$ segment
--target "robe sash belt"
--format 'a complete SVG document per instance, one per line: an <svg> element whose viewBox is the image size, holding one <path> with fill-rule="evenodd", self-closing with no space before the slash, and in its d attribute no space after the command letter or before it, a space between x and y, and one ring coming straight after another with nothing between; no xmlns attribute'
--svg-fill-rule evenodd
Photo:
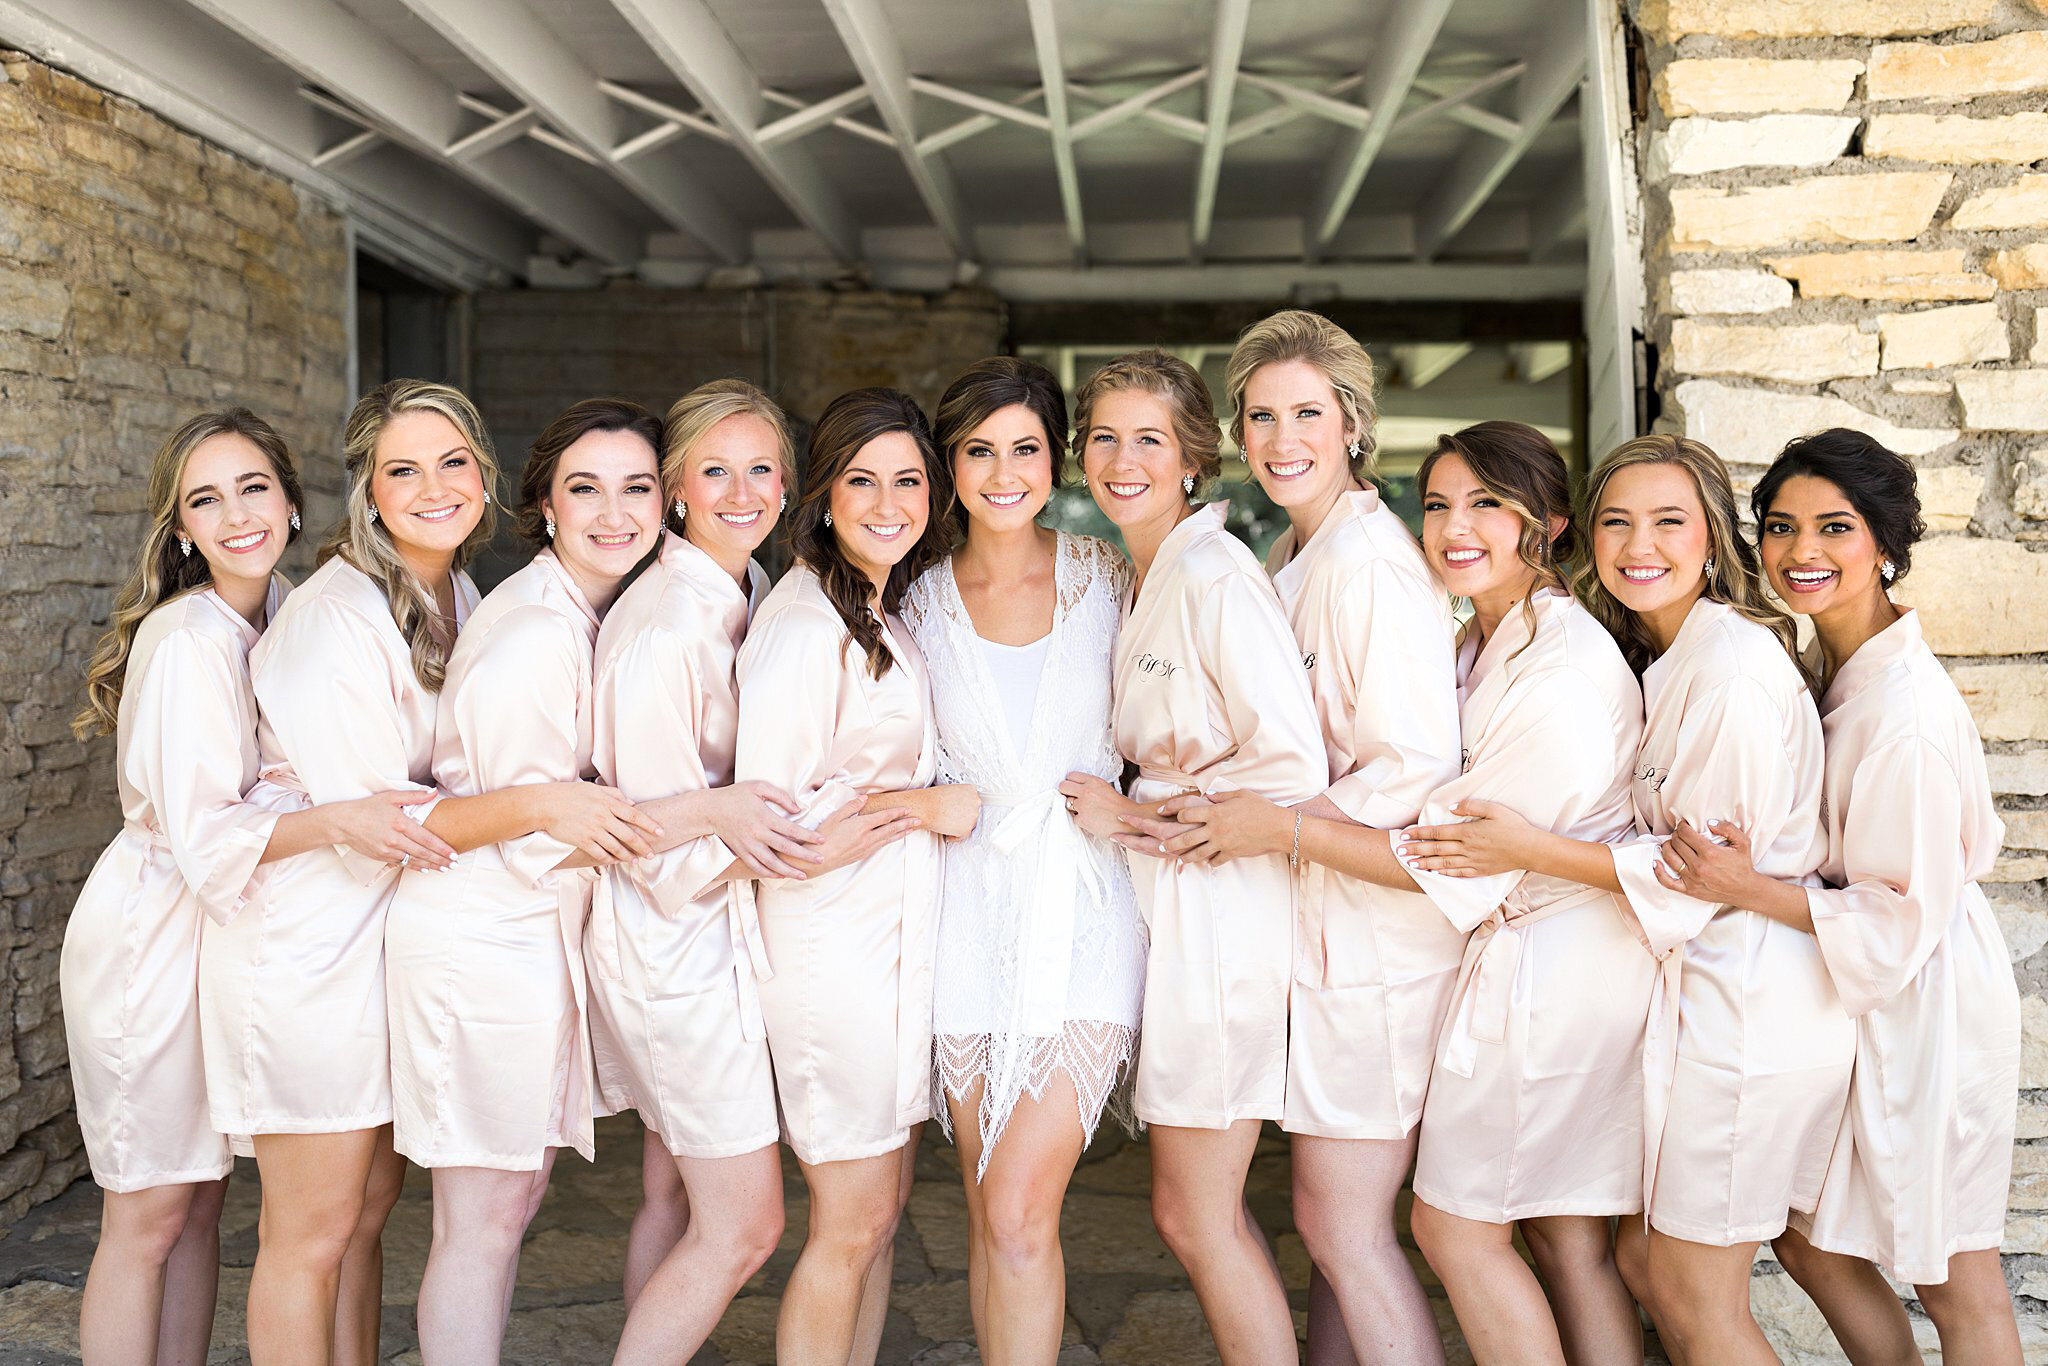
<svg viewBox="0 0 2048 1366"><path fill-rule="evenodd" d="M735 978L743 1038L756 1043L767 1038L761 1006L758 983L771 977L772 973L758 915L755 882L744 878L728 882L727 923L733 950Z"/></svg>
<svg viewBox="0 0 2048 1366"><path fill-rule="evenodd" d="M565 951L576 1013L571 1032L563 1137L587 1160L594 1159L594 1065L588 1025L589 1011L584 942L587 933L601 974L609 981L621 977L617 930L609 879L590 867L553 872L561 937Z"/></svg>
<svg viewBox="0 0 2048 1366"><path fill-rule="evenodd" d="M1479 1044L1498 1044L1505 1040L1513 989L1522 952L1522 932L1541 920L1610 896L1606 891L1588 888L1536 908L1530 908L1518 887L1476 928L1467 942L1460 966L1440 1064L1455 1075L1468 1078L1474 1074Z"/></svg>
<svg viewBox="0 0 2048 1366"><path fill-rule="evenodd" d="M1643 1218L1647 1230L1655 1182L1677 1062L1683 964L1687 946L1680 944L1665 954L1653 984L1642 1055L1644 1119Z"/></svg>
<svg viewBox="0 0 2048 1366"><path fill-rule="evenodd" d="M1093 904L1100 905L1107 899L1107 886L1087 838L1067 811L1064 798L1056 787L1036 792L983 792L985 806L1010 808L988 837L993 850L1010 857L1029 850L1028 860L1012 866L1030 866L1035 883L1021 934L1019 990L1013 1006L1012 1032L1034 1037L1057 1036L1064 1027L1077 904L1084 887Z"/></svg>

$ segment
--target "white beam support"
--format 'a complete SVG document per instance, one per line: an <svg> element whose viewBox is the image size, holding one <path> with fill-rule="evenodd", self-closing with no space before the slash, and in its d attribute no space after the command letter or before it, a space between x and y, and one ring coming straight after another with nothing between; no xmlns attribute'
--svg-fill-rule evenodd
<svg viewBox="0 0 2048 1366"><path fill-rule="evenodd" d="M735 147L786 203L804 225L814 231L840 259L851 264L861 257L858 223L814 159L802 147L787 143L769 146L759 136L766 97L761 81L704 0L611 0L614 5L673 74L732 137Z"/></svg>
<svg viewBox="0 0 2048 1366"><path fill-rule="evenodd" d="M1207 127L1201 120L1150 107L1138 107L1128 111L1115 122L1141 121L1198 146L1204 146L1207 141ZM1115 111L1117 106L1109 103L1115 98L1088 85L1077 84L1070 81L1066 88L1069 95L1110 106L1074 125L1076 142L1084 133L1091 135L1109 126L1094 123L1101 116Z"/></svg>
<svg viewBox="0 0 2048 1366"><path fill-rule="evenodd" d="M962 263L973 260L972 236L953 178L945 163L920 151L908 68L890 20L878 0L822 0L825 7L886 128L896 142L905 165L925 207L950 249Z"/></svg>
<svg viewBox="0 0 2048 1366"><path fill-rule="evenodd" d="M1438 98L1402 116L1396 123L1397 132L1412 123L1440 116L1506 141L1512 141L1521 131L1515 120L1470 106L1474 99L1523 74L1528 63L1519 61L1468 83L1419 75L1414 84L1414 90Z"/></svg>
<svg viewBox="0 0 2048 1366"><path fill-rule="evenodd" d="M929 79L911 75L906 82L912 93L925 94L957 105L961 107L1042 132L1049 131L1050 124L1047 116Z"/></svg>
<svg viewBox="0 0 2048 1366"><path fill-rule="evenodd" d="M1286 81L1249 72L1240 72L1239 79L1242 83L1270 94L1304 112L1353 129L1361 129L1371 121L1370 111L1364 106L1331 97Z"/></svg>
<svg viewBox="0 0 2048 1366"><path fill-rule="evenodd" d="M920 138L916 147L921 155L930 156L945 148L979 135L998 126L1004 121L991 116L978 114ZM1020 106L1027 105L1041 98L1045 92L1043 86L1026 92L1012 102ZM895 146L894 140L878 130L863 129L885 141L885 145Z"/></svg>
<svg viewBox="0 0 2048 1366"><path fill-rule="evenodd" d="M1082 86L1068 85L1068 92L1105 103L1106 107L1074 123L1070 131L1073 142L1078 142L1143 114L1161 114L1150 107L1200 82L1207 77L1208 67L1198 67L1128 97L1117 99L1095 93ZM1199 135L1204 131L1197 121L1178 116L1166 115L1194 128Z"/></svg>
<svg viewBox="0 0 2048 1366"><path fill-rule="evenodd" d="M1477 212L1571 96L1585 72L1586 54L1583 27L1567 24L1552 27L1518 85L1516 107L1517 137L1504 145L1490 140L1469 140L1417 214L1417 257L1424 261L1433 260Z"/></svg>
<svg viewBox="0 0 2048 1366"><path fill-rule="evenodd" d="M370 129L364 129L322 150L311 159L311 165L320 168L333 168L341 165L386 142L382 135Z"/></svg>
<svg viewBox="0 0 2048 1366"><path fill-rule="evenodd" d="M1571 363L1572 343L1567 341L1513 342L1507 346L1515 379L1524 384L1540 384L1565 370Z"/></svg>
<svg viewBox="0 0 2048 1366"><path fill-rule="evenodd" d="M772 147L782 142L802 137L823 126L834 124L844 127L847 121L841 117L870 103L870 97L865 87L855 87L838 95L807 105L800 105L789 114L761 126L756 133L762 145ZM763 91L773 100L778 92Z"/></svg>
<svg viewBox="0 0 2048 1366"><path fill-rule="evenodd" d="M1587 273L1581 265L1407 264L1287 264L1127 265L1081 269L1053 266L987 266L980 282L1003 297L1021 301L1110 302L1194 300L1264 300L1331 297L1377 301L1570 298L1585 290ZM890 278L882 263L877 263L877 283Z"/></svg>
<svg viewBox="0 0 2048 1366"><path fill-rule="evenodd" d="M1409 390L1421 390L1461 361L1474 350L1474 344L1469 342L1439 343L1431 342L1396 345L1390 348L1403 383Z"/></svg>
<svg viewBox="0 0 2048 1366"><path fill-rule="evenodd" d="M510 112L498 111L493 107L492 113L485 116L491 120L485 126L455 140L445 148L445 156L454 161L482 155L524 137L538 125L540 115L530 107L523 106Z"/></svg>
<svg viewBox="0 0 2048 1366"><path fill-rule="evenodd" d="M579 249L611 265L632 266L645 253L642 235L634 226L603 207L577 196L563 195L553 170L524 145L509 145L485 156L450 161L444 149L458 138L464 115L458 92L409 53L332 0L299 0L286 7L265 0L190 0L194 6L230 28L305 79L324 86L368 118L379 132L448 167Z"/></svg>
<svg viewBox="0 0 2048 1366"><path fill-rule="evenodd" d="M1199 261L1206 249L1214 219L1215 202L1250 13L1250 0L1220 0L1214 21L1204 105L1204 139L1197 169L1190 233L1192 259Z"/></svg>
<svg viewBox="0 0 2048 1366"><path fill-rule="evenodd" d="M1393 9L1382 23L1362 84L1363 105L1371 112L1371 120L1352 134L1329 165L1310 216L1307 256L1318 260L1343 226L1373 163L1391 133L1409 89L1450 8L1451 0L1407 0Z"/></svg>
<svg viewBox="0 0 2048 1366"><path fill-rule="evenodd" d="M458 93L458 100L464 109L495 122L531 114L521 125L523 135L542 145L590 165L602 168L604 164L600 158L572 141L555 132L540 120L540 112L524 105L517 111L507 111L484 99L467 93Z"/></svg>
<svg viewBox="0 0 2048 1366"><path fill-rule="evenodd" d="M597 81L597 90L610 98L675 126L675 132L690 131L722 143L731 144L734 140L728 132L703 114L685 111L630 87L604 78Z"/></svg>
<svg viewBox="0 0 2048 1366"><path fill-rule="evenodd" d="M618 110L599 87L599 74L556 37L523 0L404 0L406 6L552 128L536 128L536 137L607 171L673 228L699 240L714 255L731 265L745 260L746 234L738 221L710 191L681 168L661 159L643 159L627 165L615 158L615 146L623 136Z"/></svg>
<svg viewBox="0 0 2048 1366"><path fill-rule="evenodd" d="M1069 240L1077 261L1086 259L1087 239L1067 101L1066 83L1053 0L1028 0L1029 15L1045 98L1048 129Z"/></svg>
<svg viewBox="0 0 2048 1366"><path fill-rule="evenodd" d="M1307 115L1310 111L1299 104L1283 103L1238 121L1231 126L1226 143L1231 146L1290 124ZM1331 100L1359 86L1364 80L1363 72L1339 78L1323 87L1317 94ZM1364 106L1345 105L1360 115L1365 115ZM1346 116L1341 122L1351 123L1350 117Z"/></svg>

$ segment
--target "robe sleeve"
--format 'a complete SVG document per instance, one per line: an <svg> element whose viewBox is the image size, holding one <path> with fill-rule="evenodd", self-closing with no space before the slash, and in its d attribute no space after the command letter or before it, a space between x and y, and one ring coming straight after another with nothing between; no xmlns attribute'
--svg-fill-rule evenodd
<svg viewBox="0 0 2048 1366"><path fill-rule="evenodd" d="M614 783L627 798L637 803L709 787L698 745L703 713L701 664L675 632L657 627L642 631L615 662L607 688L610 695ZM676 915L703 893L735 857L720 838L709 834L635 861L633 866L663 914Z"/></svg>
<svg viewBox="0 0 2048 1366"><path fill-rule="evenodd" d="M1300 648L1269 586L1247 574L1230 574L1211 585L1200 614L1200 656L1209 671L1234 745L1227 787L1252 791L1274 802L1290 805L1312 797L1327 785L1327 752L1301 660Z"/></svg>
<svg viewBox="0 0 2048 1366"><path fill-rule="evenodd" d="M490 625L475 649L459 688L441 698L436 726L452 727L479 794L518 785L572 781L579 775L576 729L581 676L575 652L589 648L553 611L537 603L516 607ZM577 847L541 830L501 842L499 847L507 869L537 888ZM437 737L437 750L447 738Z"/></svg>
<svg viewBox="0 0 2048 1366"><path fill-rule="evenodd" d="M1613 782L1616 774L1606 767L1616 724L1595 683L1576 668L1544 668L1514 680L1484 724L1483 735L1465 737L1473 746L1469 768L1432 792L1419 817L1420 824L1451 824L1467 819L1451 813L1454 806L1468 797L1506 805L1538 829L1554 830L1571 826ZM1458 930L1469 932L1485 921L1528 875L1518 870L1476 878L1453 878L1404 863L1414 880Z"/></svg>
<svg viewBox="0 0 2048 1366"><path fill-rule="evenodd" d="M396 689L413 685L413 678L393 679L390 668L410 668L409 661L392 661L385 640L350 607L321 597L270 628L283 636L269 647L256 685L265 720L312 804L357 799L389 790L433 790L412 780ZM373 885L394 867L338 844L334 849L346 868L363 886ZM407 815L423 823L432 803L407 808Z"/></svg>
<svg viewBox="0 0 2048 1366"><path fill-rule="evenodd" d="M1350 750L1356 766L1330 784L1326 796L1353 820L1376 829L1397 829L1412 822L1431 792L1458 775L1460 748L1454 650L1440 611L1420 596L1421 588L1406 578L1378 567L1344 594L1338 635L1349 654L1355 696Z"/></svg>
<svg viewBox="0 0 2048 1366"><path fill-rule="evenodd" d="M864 657L850 646L841 654L845 631L836 618L803 603L782 609L772 620L758 624L741 649L737 669L740 700L735 762L735 780L762 780L781 786L801 806L796 821L814 830L842 807L863 798L833 762L834 740L842 726L865 720L840 715L847 690L843 685L847 669L866 668Z"/></svg>
<svg viewBox="0 0 2048 1366"><path fill-rule="evenodd" d="M1858 763L1848 789L1854 796L1842 826L1840 863L1849 882L1843 888L1809 888L1808 900L1820 949L1848 1014L1857 1017L1890 1001L1915 979L1943 937L1964 892L1961 786L1949 758L1922 736L1906 736L1881 746Z"/></svg>
<svg viewBox="0 0 2048 1366"><path fill-rule="evenodd" d="M239 913L261 882L260 860L280 814L243 801L244 758L255 743L253 734L236 734L234 696L248 690L247 678L221 643L192 630L176 630L158 643L141 678L129 681L139 691L129 716L134 730L125 740L136 762L138 787L146 793L179 871L208 917L224 925Z"/></svg>
<svg viewBox="0 0 2048 1366"><path fill-rule="evenodd" d="M1747 830L1756 851L1767 851L1779 840L1796 799L1796 778L1783 739L1782 704L1761 682L1735 676L1687 699L1676 743L1660 795L1674 827L1680 819L1705 832L1712 821L1726 821ZM1666 837L1642 835L1612 848L1616 872L1650 951L1659 958L1697 935L1721 907L1666 888L1654 875Z"/></svg>

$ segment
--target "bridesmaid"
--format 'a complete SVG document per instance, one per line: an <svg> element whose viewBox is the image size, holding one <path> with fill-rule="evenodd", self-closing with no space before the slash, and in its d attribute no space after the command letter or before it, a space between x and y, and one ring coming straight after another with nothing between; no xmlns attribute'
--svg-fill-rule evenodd
<svg viewBox="0 0 2048 1366"><path fill-rule="evenodd" d="M209 1121L199 1029L198 958L202 919L232 920L267 874L262 866L318 846L346 844L373 860L446 866L448 847L401 813L422 795L401 791L283 813L244 801L257 776L256 715L246 656L280 603L285 585L274 569L301 526L299 479L287 445L269 424L241 407L195 415L172 433L153 459L146 495L150 526L87 675L88 704L72 724L78 739L114 732L123 827L89 876L67 925L59 975L77 1113L95 1179L103 1188L101 1228L81 1302L80 1350L96 1363L198 1362L207 1354L218 1279L218 1218L232 1160L227 1140Z"/></svg>
<svg viewBox="0 0 2048 1366"><path fill-rule="evenodd" d="M418 1298L421 1351L427 1362L496 1361L516 1274L521 1237L546 1189L555 1153L564 1146L593 1159L593 1098L583 943L590 940L600 963L617 960L608 898L592 909L593 874L574 844L542 831L476 848L458 858L450 876L408 872L390 904L386 942L396 1149L433 1173L434 1236ZM518 530L539 552L476 607L450 654L435 716L433 775L438 790L457 799L528 784L577 782L592 771L591 673L596 633L624 578L654 545L664 504L657 465L660 421L637 403L593 398L568 407L535 439L521 477ZM624 846L599 840L608 859L624 855ZM672 813L649 809L658 824Z"/></svg>
<svg viewBox="0 0 2048 1366"><path fill-rule="evenodd" d="M403 1163L391 1149L392 1100L384 984L384 915L398 879L394 868L351 849L324 846L277 865L231 923L206 927L199 956L202 1036L212 1123L222 1133L251 1135L263 1185L261 1236L249 1294L248 1331L253 1362L375 1361L381 1301L381 1227L403 1184ZM393 380L362 398L345 426L346 518L324 547L321 567L289 597L250 656L264 787L326 803L404 787L430 793L412 813L456 851L541 828L596 852L599 838L645 850L647 820L619 797L583 783L521 788L466 801L444 801L430 786L435 701L456 631L478 600L461 563L490 534L489 493L497 468L479 416L459 390L421 380Z"/></svg>
<svg viewBox="0 0 2048 1366"><path fill-rule="evenodd" d="M1811 1215L1799 1214L1774 1247L1787 1270L1819 1305L1851 1359L1863 1363L1918 1360L1907 1318L1877 1267L1908 1284L1937 1327L1944 1361L2018 1365L2022 1350L2000 1256L2016 1118L2021 1015L2008 950L1978 883L1990 873L2002 840L1978 732L1954 685L1923 639L1918 613L1892 604L1887 587L1908 571L1912 547L1924 532L1912 464L1864 434L1838 428L1790 443L1751 495L1764 567L1782 600L1812 621L1818 646L1826 759L1821 814L1827 841L1821 886L1796 886L1761 872L1762 842L1735 822L1680 826L1665 850L1673 885L1702 900L1729 903L1811 933L1857 1029L1847 1117Z"/></svg>
<svg viewBox="0 0 2048 1366"><path fill-rule="evenodd" d="M1058 1355L1066 1315L1059 1215L1073 1169L1133 1058L1146 948L1123 850L1079 831L1056 786L1072 770L1118 779L1123 766L1110 738L1111 658L1129 565L1108 543L1043 528L1037 520L1067 467L1067 408L1057 380L1042 365L994 356L968 367L947 390L938 409L937 440L958 494L952 514L965 543L912 585L904 615L931 669L942 778L976 783L986 808L983 826L947 854L937 942L935 1084L949 1132L958 1143L968 1211L970 1301L978 1339L990 1361L1051 1363Z"/></svg>
<svg viewBox="0 0 2048 1366"><path fill-rule="evenodd" d="M809 484L792 518L797 563L768 594L737 658L740 701L735 770L740 779L773 783L796 797L801 822L814 828L843 807L899 806L917 813L923 827L824 877L763 881L759 894L761 930L772 974L759 985L785 1134L811 1196L809 1234L782 1296L776 1335L779 1361L830 1364L874 1360L886 1312L893 1235L908 1193L918 1131L930 1112L934 940L940 870L939 834L964 835L974 826L978 803L972 787L929 788L937 768L926 665L897 615L909 583L944 554L945 526L931 515L950 495L950 475L934 451L928 422L913 400L896 390L869 387L839 396L822 413L807 454Z"/></svg>
<svg viewBox="0 0 2048 1366"><path fill-rule="evenodd" d="M1245 1182L1263 1121L1282 1119L1287 1080L1288 1000L1294 965L1294 890L1287 860L1274 854L1214 869L1159 858L1158 833L1181 833L1178 823L1141 837L1130 832L1172 795L1244 789L1281 804L1304 801L1329 785L1326 758L1309 688L1285 615L1255 557L1223 528L1227 503L1193 506L1195 490L1218 473L1220 433L1200 375L1174 356L1151 350L1114 359L1083 385L1075 404L1086 478L1098 504L1122 534L1137 571L1113 658L1113 729L1118 751L1140 769L1129 800L1094 773L1074 773L1062 784L1084 828L1151 857L1134 872L1138 905L1151 934L1134 1108L1151 1129L1154 1217L1163 1238L1190 1274L1221 1356L1228 1363L1294 1360L1294 1323L1269 1247L1244 1201Z"/></svg>
<svg viewBox="0 0 2048 1366"><path fill-rule="evenodd" d="M1657 875L1660 847L1680 824L1729 819L1743 826L1769 875L1809 886L1824 854L1821 723L1793 651L1792 622L1767 598L1755 549L1741 538L1734 494L1722 460L1698 442L1656 434L1622 444L1595 469L1584 498L1592 555L1579 577L1581 597L1619 642L1645 686L1647 722L1631 792L1638 840L1622 845L1580 841L1538 830L1495 802L1466 802L1479 819L1415 832L1433 851L1417 863L1436 871L1488 875L1522 867L1623 893L1665 975L1646 1050L1647 1238L1634 1220L1620 1226L1620 1265L1669 1347L1688 1361L1777 1359L1750 1312L1750 1274L1759 1244L1782 1233L1790 1210L1811 1212L1843 1119L1855 1035L1810 932L1670 890Z"/></svg>
<svg viewBox="0 0 2048 1366"><path fill-rule="evenodd" d="M1306 814L1383 831L1412 823L1429 794L1459 773L1460 742L1450 604L1415 539L1370 483L1375 417L1372 361L1356 340L1319 314L1286 310L1252 327L1240 338L1227 367L1234 433L1254 478L1290 519L1269 553L1268 566L1306 667L1328 761L1327 789L1297 809ZM1288 1082L1282 1126L1291 1136L1294 1215L1316 1271L1310 1295L1310 1358L1436 1363L1443 1359L1437 1320L1395 1233L1396 1200L1412 1166L1424 1095L1467 936L1412 887L1390 888L1311 862L1302 868L1295 981L1289 1011ZM1270 833L1259 853L1291 852L1293 812L1249 794L1202 810L1209 838L1181 842L1196 860L1247 853L1261 826Z"/></svg>
<svg viewBox="0 0 2048 1366"><path fill-rule="evenodd" d="M731 783L739 704L734 673L737 650L768 581L753 555L773 531L795 478L788 426L778 406L744 380L720 380L701 386L671 407L662 433L664 501L671 510L657 559L618 597L598 634L592 704L593 760L601 779L643 803L694 792L729 804L722 830L607 870L605 888L617 920L616 957L595 936L585 942L600 1113L637 1110L643 1123L643 1200L628 1241L625 1295L628 1312L618 1362L673 1362L695 1354L737 1291L772 1253L784 1228L776 1105L756 978L768 972L750 880L757 876L802 876L837 851L786 817L796 803L766 783ZM860 845L849 862L911 826L910 817L877 811L845 823Z"/></svg>

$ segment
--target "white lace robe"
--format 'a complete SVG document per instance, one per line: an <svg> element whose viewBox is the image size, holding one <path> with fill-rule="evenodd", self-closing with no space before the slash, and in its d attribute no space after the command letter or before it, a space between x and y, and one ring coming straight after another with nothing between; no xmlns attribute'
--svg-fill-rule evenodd
<svg viewBox="0 0 2048 1366"><path fill-rule="evenodd" d="M1090 1135L1133 1056L1144 982L1145 939L1124 854L1112 844L1081 834L1066 811L1056 786L1070 771L1088 771L1116 784L1123 769L1110 732L1111 656L1130 567L1117 550L1102 541L1059 533L1055 557L1056 607L1025 751L1019 751L948 560L928 572L909 590L903 614L930 668L938 729L941 783L970 783L980 789L984 808L975 831L947 851L938 936L935 1012L935 1075L938 1088L958 1100L985 1077L981 1102L982 1170L1020 1096L1040 1097L1056 1071L1066 1073L1075 1087L1082 1129Z"/></svg>

